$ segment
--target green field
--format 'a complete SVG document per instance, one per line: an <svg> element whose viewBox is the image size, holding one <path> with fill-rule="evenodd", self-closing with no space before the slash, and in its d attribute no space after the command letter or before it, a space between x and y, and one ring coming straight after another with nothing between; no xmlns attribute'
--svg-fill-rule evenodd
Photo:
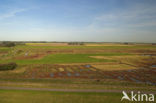
<svg viewBox="0 0 156 103"><path fill-rule="evenodd" d="M24 90L0 90L0 102L3 103L118 103L122 101L121 100L122 94L120 93L110 93L108 92L104 93L86 92L58 92L42 91ZM125 100L121 103L132 103L129 101ZM141 103L145 103L147 102L143 102Z"/></svg>
<svg viewBox="0 0 156 103"><path fill-rule="evenodd" d="M106 103L120 102L120 99L122 95L118 93L94 93L90 92L86 93L78 92L56 92L38 91L33 91L27 90L29 91L23 90L0 90L0 103L101 103L108 102Z"/></svg>
<svg viewBox="0 0 156 103"><path fill-rule="evenodd" d="M53 45L50 43L45 44L43 43L36 44L34 43L28 43L25 45L17 45L14 47L0 47L0 63L1 65L13 62L17 64L17 67L13 70L0 71L0 87L4 87L9 88L13 87L22 88L62 89L66 89L68 90L75 89L79 91L80 89L85 90L110 90L112 93L102 92L104 93L90 92L60 92L44 91L22 90L14 90L10 89L6 90L0 90L0 103L59 103L102 103L106 102L109 103L113 103L120 102L121 97L123 93L114 93L113 91L131 90L140 91L154 92L156 89L155 83L156 85L156 74L155 69L150 66L155 65L156 61L156 46L148 44L135 44L131 45L117 44L110 44L108 45L104 43L102 44L95 43L91 44L87 44L80 46L67 45L57 46Z"/></svg>
<svg viewBox="0 0 156 103"><path fill-rule="evenodd" d="M121 56L128 55L130 54L122 53L107 53L103 54L55 54L49 55L43 58L44 59L34 60L30 60L32 59L26 60L10 60L10 59L6 61L7 60L1 60L0 62L15 62L19 64L30 64L39 63L37 64L42 63L42 64L49 63L54 63L52 64L56 63L54 64L59 63L84 63L99 62L115 62L115 60L111 60L101 59L90 58L89 56Z"/></svg>

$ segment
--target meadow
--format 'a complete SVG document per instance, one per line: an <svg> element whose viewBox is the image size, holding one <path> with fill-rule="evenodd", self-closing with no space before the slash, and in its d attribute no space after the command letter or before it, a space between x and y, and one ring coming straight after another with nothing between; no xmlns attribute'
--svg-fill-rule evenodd
<svg viewBox="0 0 156 103"><path fill-rule="evenodd" d="M87 92L60 92L42 91L24 90L0 90L0 102L3 103L74 103L106 103L117 103L121 102L121 100L122 95L119 93L105 93ZM130 103L130 101L126 100L124 101L122 101L124 103ZM141 103L145 103L147 102L143 102Z"/></svg>
<svg viewBox="0 0 156 103"><path fill-rule="evenodd" d="M105 102L110 103L118 101L120 101L119 97L120 99L121 94L117 93L95 93L91 92L86 93L80 92L58 92L40 91L36 91L14 90L0 90L0 102L3 103L74 103L103 103ZM113 98L115 99L112 99Z"/></svg>
<svg viewBox="0 0 156 103"><path fill-rule="evenodd" d="M84 45L68 45L68 43L27 43L24 45L17 45L13 47L0 47L0 64L2 65L10 63L16 63L17 65L16 69L10 70L0 71L0 87L11 87L34 88L64 89L70 90L71 89L81 90L79 89L88 90L112 90L112 92L108 93L101 93L93 92L95 93L73 92L42 91L20 90L0 90L0 99L0 103L19 103L30 102L44 103L53 102L57 103L66 102L70 103L74 102L79 103L101 103L106 101L109 103L113 103L116 101L120 101L121 97L121 93L114 93L113 90L134 90L145 91L152 92L156 90L156 67L155 69L156 61L156 46L151 44L134 44L104 43L84 43ZM8 95L12 95L11 97Z"/></svg>

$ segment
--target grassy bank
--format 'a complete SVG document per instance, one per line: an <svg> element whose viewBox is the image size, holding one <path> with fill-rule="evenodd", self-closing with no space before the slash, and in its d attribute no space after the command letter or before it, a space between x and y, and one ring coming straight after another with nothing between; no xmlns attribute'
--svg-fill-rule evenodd
<svg viewBox="0 0 156 103"><path fill-rule="evenodd" d="M29 91L21 90L0 90L0 103L107 103L105 102L110 103L120 102L121 97L121 93L91 93L73 92L55 92L41 91L37 91L27 90Z"/></svg>
<svg viewBox="0 0 156 103"><path fill-rule="evenodd" d="M97 80L89 79L0 79L0 86L5 87L18 87L39 88L43 88L60 89L85 89L102 90L102 89L105 90L132 90L149 91L155 91L156 89L156 87L151 85L144 84L140 84L131 82L121 81L111 80L107 79L97 82Z"/></svg>

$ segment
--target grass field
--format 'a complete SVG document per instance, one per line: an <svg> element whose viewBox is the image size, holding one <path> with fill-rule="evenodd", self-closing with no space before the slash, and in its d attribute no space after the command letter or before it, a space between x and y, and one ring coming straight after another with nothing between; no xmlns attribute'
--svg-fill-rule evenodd
<svg viewBox="0 0 156 103"><path fill-rule="evenodd" d="M25 45L18 45L14 47L0 47L0 64L6 63L15 62L17 65L16 69L12 70L4 71L0 71L0 87L12 87L35 88L39 88L62 89L81 89L86 90L90 89L95 90L133 90L146 91L151 92L156 90L156 68L153 66L156 65L156 46L148 44L137 44L125 45L123 44L87 43L81 46L69 45L66 43L28 43ZM121 97L121 93L101 93L63 92L37 91L17 90L13 90L0 90L0 103L52 103L50 102L58 103L65 102L72 103L101 103L105 102L110 103L120 102Z"/></svg>
<svg viewBox="0 0 156 103"><path fill-rule="evenodd" d="M104 93L86 92L57 92L43 91L23 90L0 90L0 102L3 103L118 103L122 101L121 100L122 94L118 93ZM121 102L123 103L130 103L130 101L125 100ZM141 103L145 103L147 102L143 102Z"/></svg>
<svg viewBox="0 0 156 103"><path fill-rule="evenodd" d="M106 103L120 102L121 94L117 93L87 93L77 92L79 93L71 92L56 92L38 91L30 91L20 90L0 90L0 103L101 103L108 102Z"/></svg>
<svg viewBox="0 0 156 103"><path fill-rule="evenodd" d="M116 56L121 55L119 56L124 55L122 56L127 55L129 54L123 53L106 53L104 54L55 54L49 55L45 57L42 59L38 59L34 60L36 59L32 60L31 58L27 60L21 59L23 60L14 60L8 59L7 61L1 60L1 62L12 62L14 61L19 64L29 64L40 63L44 64L45 63L54 63L52 64L57 63L83 63L98 62L115 62L115 60L100 59L92 58L88 57L91 56L114 56L112 55Z"/></svg>

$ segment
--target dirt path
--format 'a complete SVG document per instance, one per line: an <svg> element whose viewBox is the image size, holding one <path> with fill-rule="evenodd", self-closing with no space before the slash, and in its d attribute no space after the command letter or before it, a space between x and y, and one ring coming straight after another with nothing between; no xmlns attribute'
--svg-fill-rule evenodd
<svg viewBox="0 0 156 103"><path fill-rule="evenodd" d="M53 91L68 92L94 92L109 93L122 93L122 90L102 90L88 89L56 89L42 88L32 88L18 87L0 87L0 89L5 90L28 90L43 91ZM141 91L141 93L151 93L156 94L156 91ZM132 91L126 90L126 92L130 92ZM136 92L138 91L133 91Z"/></svg>

